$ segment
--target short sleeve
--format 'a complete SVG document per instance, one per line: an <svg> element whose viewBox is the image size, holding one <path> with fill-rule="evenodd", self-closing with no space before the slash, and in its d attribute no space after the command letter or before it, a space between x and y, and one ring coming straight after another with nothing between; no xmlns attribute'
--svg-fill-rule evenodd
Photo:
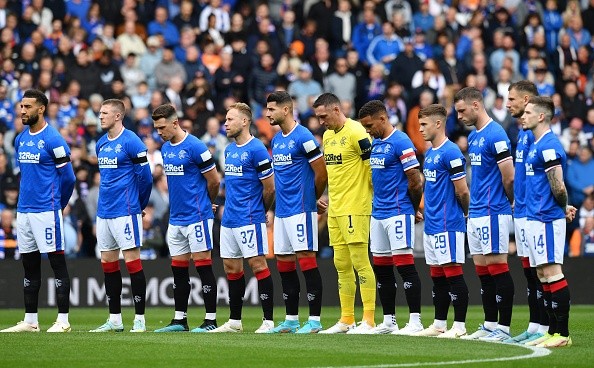
<svg viewBox="0 0 594 368"><path fill-rule="evenodd" d="M192 158L193 162L197 165L201 173L205 173L211 170L215 166L215 162L213 157L211 153L205 144L197 139L197 141L192 148Z"/></svg>
<svg viewBox="0 0 594 368"><path fill-rule="evenodd" d="M465 177L466 175L465 169L466 165L466 160L462 153L458 150L449 150L447 159L443 161L446 164L449 174L451 180L453 181L461 179Z"/></svg>
<svg viewBox="0 0 594 368"><path fill-rule="evenodd" d="M265 179L273 174L272 162L268 153L265 147L261 147L263 148L258 148L252 151L252 161L257 173L259 179L261 180Z"/></svg>
<svg viewBox="0 0 594 368"><path fill-rule="evenodd" d="M545 172L547 172L551 169L558 166L561 166L561 154L554 149L555 148L549 148L551 149L546 149L542 151L542 160L543 158Z"/></svg>
<svg viewBox="0 0 594 368"><path fill-rule="evenodd" d="M56 167L61 167L70 162L70 149L63 138L61 136L59 137L56 136L47 142L49 154L53 157Z"/></svg>
<svg viewBox="0 0 594 368"><path fill-rule="evenodd" d="M143 142L135 134L131 134L132 139L128 140L128 153L131 160L134 164L138 164L142 166L148 164L147 149Z"/></svg>
<svg viewBox="0 0 594 368"><path fill-rule="evenodd" d="M416 156L416 151L412 143L409 138L405 138L400 140L397 149L397 154L399 155L399 159L403 167L403 170L406 171L412 168L420 166Z"/></svg>
<svg viewBox="0 0 594 368"><path fill-rule="evenodd" d="M319 144L312 134L308 131L309 134L304 134L301 138L301 147L302 151L309 162L311 162L317 159L322 156L321 150Z"/></svg>
<svg viewBox="0 0 594 368"><path fill-rule="evenodd" d="M512 158L510 147L510 142L505 132L499 130L494 132L493 136L491 138L493 152L495 157L498 164L502 162Z"/></svg>

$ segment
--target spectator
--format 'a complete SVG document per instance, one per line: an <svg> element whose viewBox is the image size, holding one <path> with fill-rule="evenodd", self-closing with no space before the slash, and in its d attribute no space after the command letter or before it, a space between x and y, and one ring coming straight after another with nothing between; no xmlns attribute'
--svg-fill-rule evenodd
<svg viewBox="0 0 594 368"><path fill-rule="evenodd" d="M180 10L178 14L174 17L172 21L175 25L177 29L182 29L188 27L192 29L197 36L200 33L199 20L198 14L201 12L194 8L194 2L190 0L182 0L180 4Z"/></svg>
<svg viewBox="0 0 594 368"><path fill-rule="evenodd" d="M594 192L594 170L594 161L590 147L585 146L578 149L578 159L572 161L568 166L566 178L568 189L569 199L569 203L579 208L584 200L586 196L591 196Z"/></svg>
<svg viewBox="0 0 594 368"><path fill-rule="evenodd" d="M16 222L15 213L9 209L2 209L0 213L0 259L12 259L19 260L20 256L17 245L17 233L15 224Z"/></svg>
<svg viewBox="0 0 594 368"><path fill-rule="evenodd" d="M488 109L487 112L492 119L500 124L507 131L513 122L513 119L506 106L506 103L504 103L504 97L500 95L497 95L493 104L492 108Z"/></svg>
<svg viewBox="0 0 594 368"><path fill-rule="evenodd" d="M331 34L330 43L333 56L337 57L346 55L346 51L352 46L352 40L353 28L355 25L355 17L351 10L351 2L348 0L338 0L338 8L335 12L331 20Z"/></svg>
<svg viewBox="0 0 594 368"><path fill-rule="evenodd" d="M247 91L254 118L258 118L261 116L263 107L266 103L266 94L272 90L274 90L274 87L278 79L278 76L274 68L274 57L269 53L263 54L259 65L254 68L248 81L248 87ZM310 68L310 75L311 73L311 66Z"/></svg>
<svg viewBox="0 0 594 368"><path fill-rule="evenodd" d="M123 57L127 57L130 53L134 53L136 55L140 57L145 53L147 49L145 44L143 40L136 32L136 25L134 21L130 20L124 23L124 32L119 35L116 39L117 43L119 43L121 48L121 53Z"/></svg>
<svg viewBox="0 0 594 368"><path fill-rule="evenodd" d="M3 208L16 211L19 191L19 187L17 179L13 176L4 176L1 183L0 202L0 206Z"/></svg>
<svg viewBox="0 0 594 368"><path fill-rule="evenodd" d="M186 81L187 76L184 68L182 64L175 59L172 47L166 47L163 51L161 61L155 66L154 71L155 80L156 84L156 88L163 90L167 87L170 79L178 75L182 80Z"/></svg>
<svg viewBox="0 0 594 368"><path fill-rule="evenodd" d="M120 74L126 88L126 94L130 96L135 95L138 84L146 81L146 76L144 72L137 65L137 58L135 53L131 52L126 56L126 60L124 64L120 66Z"/></svg>
<svg viewBox="0 0 594 368"><path fill-rule="evenodd" d="M200 14L199 25L202 32L207 31L208 27L208 18L212 13L215 17L215 29L224 33L228 32L230 28L230 20L229 13L223 5L221 0L210 0L210 4L205 7Z"/></svg>
<svg viewBox="0 0 594 368"><path fill-rule="evenodd" d="M352 34L352 43L355 50L357 51L363 62L367 63L367 51L371 42L374 38L382 33L382 27L376 20L374 10L368 8L363 10L363 20L355 25Z"/></svg>
<svg viewBox="0 0 594 368"><path fill-rule="evenodd" d="M297 103L296 108L300 115L310 110L309 98L312 96L316 97L323 92L321 85L316 81L312 79L312 75L313 69L309 64L305 63L299 67L299 78L289 84L287 91L291 96L295 96Z"/></svg>
<svg viewBox="0 0 594 368"><path fill-rule="evenodd" d="M328 76L325 90L336 95L341 101L350 101L354 103L356 97L357 87L357 82L355 76L349 72L347 60L343 57L336 59L334 72Z"/></svg>
<svg viewBox="0 0 594 368"><path fill-rule="evenodd" d="M178 44L180 36L177 28L172 22L168 20L168 10L164 7L157 7L155 11L155 17L153 21L149 22L147 29L149 36L159 35L159 34L163 36L165 46L174 46Z"/></svg>
<svg viewBox="0 0 594 368"><path fill-rule="evenodd" d="M206 144L214 147L214 151L213 156L219 168L224 168L224 153L225 149L229 143L229 141L227 137L221 133L221 125L219 121L216 117L212 117L207 120L206 125L206 132L200 139Z"/></svg>
<svg viewBox="0 0 594 368"><path fill-rule="evenodd" d="M404 51L398 54L391 67L389 77L390 81L395 81L400 84L406 89L410 89L413 77L417 71L422 70L423 66L423 62L414 50L414 44L412 38L409 37L404 39Z"/></svg>
<svg viewBox="0 0 594 368"><path fill-rule="evenodd" d="M394 34L394 28L391 22L384 22L382 26L382 34L373 38L367 49L367 56L366 58L370 65L379 63L383 63L386 70L390 70L392 64L400 52L404 50L403 42L398 36Z"/></svg>

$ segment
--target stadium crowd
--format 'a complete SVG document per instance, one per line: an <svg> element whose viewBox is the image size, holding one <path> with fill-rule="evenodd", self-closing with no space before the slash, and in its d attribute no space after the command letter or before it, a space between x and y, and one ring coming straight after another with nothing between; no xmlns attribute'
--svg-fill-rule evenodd
<svg viewBox="0 0 594 368"><path fill-rule="evenodd" d="M95 145L102 135L98 115L103 100L113 98L122 99L126 107L125 127L135 132L146 143L153 180L151 199L142 222L145 241L142 258L149 259L168 255L164 236L168 220L168 193L160 148L163 142L154 129L151 115L154 109L167 101L177 108L181 125L208 145L219 167L223 162L222 153L229 142L221 126L228 107L237 102L248 102L254 113L253 133L268 146L276 131L264 114L267 96L274 90L287 90L294 100L296 118L320 140L324 130L313 113L313 101L325 91L339 96L345 116L352 118L363 104L376 98L384 101L391 123L408 134L421 157L428 147L419 131L418 110L436 102L448 107L447 135L467 154L468 128L457 121L453 103L454 94L462 87L471 86L481 90L488 113L504 127L514 147L520 127L506 107L509 84L525 78L535 83L541 96L551 96L556 106L552 129L561 141L569 159L565 179L571 204L580 209L569 234L567 251L570 256L594 255L594 67L594 0L569 1L515 0L272 0L268 1L220 0L118 0L108 1L74 0L0 0L0 258L17 258L15 220L20 171L14 156L14 139L24 129L19 112L24 91L32 87L44 91L50 102L45 119L69 142L76 178L75 191L64 213L67 252L68 257L96 257L95 223L99 178ZM330 257L325 216L319 218L321 256ZM222 177L219 200L218 222L224 205L225 185Z"/></svg>

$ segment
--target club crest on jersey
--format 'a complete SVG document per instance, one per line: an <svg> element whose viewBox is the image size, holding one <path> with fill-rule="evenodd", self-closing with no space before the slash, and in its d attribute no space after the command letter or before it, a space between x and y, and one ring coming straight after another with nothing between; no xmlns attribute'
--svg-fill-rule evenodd
<svg viewBox="0 0 594 368"><path fill-rule="evenodd" d="M41 150L42 149L44 148L45 144L44 140L40 140L39 142L38 140L37 147L37 148Z"/></svg>
<svg viewBox="0 0 594 368"><path fill-rule="evenodd" d="M295 142L294 140L290 140L287 146L289 149L293 149L295 146Z"/></svg>
<svg viewBox="0 0 594 368"><path fill-rule="evenodd" d="M471 165L478 166L480 166L482 163L482 156L480 153L478 154L470 152L469 155L471 161Z"/></svg>
<svg viewBox="0 0 594 368"><path fill-rule="evenodd" d="M484 146L485 138L483 137L481 137L478 144L479 147L483 147Z"/></svg>
<svg viewBox="0 0 594 368"><path fill-rule="evenodd" d="M534 159L536 155L536 150L533 150L529 152L529 157L530 159Z"/></svg>
<svg viewBox="0 0 594 368"><path fill-rule="evenodd" d="M438 154L437 153L434 157L434 160L433 160L435 164L439 164L438 163L440 159L440 155Z"/></svg>
<svg viewBox="0 0 594 368"><path fill-rule="evenodd" d="M115 148L115 153L120 153L122 149L122 145L121 144L117 144Z"/></svg>
<svg viewBox="0 0 594 368"><path fill-rule="evenodd" d="M183 159L187 157L187 152L184 150L180 150L178 154L179 159Z"/></svg>
<svg viewBox="0 0 594 368"><path fill-rule="evenodd" d="M523 137L523 142L522 140L523 145L527 145L528 138L526 135Z"/></svg>
<svg viewBox="0 0 594 368"><path fill-rule="evenodd" d="M342 137L340 141L340 145L343 146L347 145L346 144L347 139L346 137Z"/></svg>
<svg viewBox="0 0 594 368"><path fill-rule="evenodd" d="M386 145L384 148L384 153L387 154L391 151L390 145Z"/></svg>
<svg viewBox="0 0 594 368"><path fill-rule="evenodd" d="M245 163L248 159L249 155L248 152L243 152L241 155L240 159L242 163Z"/></svg>

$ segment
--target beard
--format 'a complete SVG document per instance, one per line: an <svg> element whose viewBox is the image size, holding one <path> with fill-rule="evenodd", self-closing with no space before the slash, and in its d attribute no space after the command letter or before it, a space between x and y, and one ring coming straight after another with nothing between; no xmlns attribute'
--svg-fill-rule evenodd
<svg viewBox="0 0 594 368"><path fill-rule="evenodd" d="M23 120L23 124L28 126L33 125L38 122L39 116L36 112L35 114L28 115L30 116L25 120Z"/></svg>

